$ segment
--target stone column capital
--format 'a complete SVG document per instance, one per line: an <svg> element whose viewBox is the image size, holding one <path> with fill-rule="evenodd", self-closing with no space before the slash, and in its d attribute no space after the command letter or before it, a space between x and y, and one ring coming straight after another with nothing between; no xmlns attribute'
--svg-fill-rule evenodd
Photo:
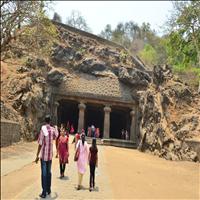
<svg viewBox="0 0 200 200"><path fill-rule="evenodd" d="M53 104L57 107L59 106L59 102L57 101Z"/></svg>
<svg viewBox="0 0 200 200"><path fill-rule="evenodd" d="M130 113L130 114L132 117L135 116L135 112L136 114L135 110L132 110Z"/></svg>
<svg viewBox="0 0 200 200"><path fill-rule="evenodd" d="M78 106L79 109L85 110L86 106L85 104L81 102Z"/></svg>
<svg viewBox="0 0 200 200"><path fill-rule="evenodd" d="M110 106L105 106L104 108L104 112L109 113L111 112L111 110Z"/></svg>

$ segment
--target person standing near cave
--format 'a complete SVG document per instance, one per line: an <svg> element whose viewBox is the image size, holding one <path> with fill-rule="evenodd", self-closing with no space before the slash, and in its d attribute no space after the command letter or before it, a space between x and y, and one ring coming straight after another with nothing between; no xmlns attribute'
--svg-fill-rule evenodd
<svg viewBox="0 0 200 200"><path fill-rule="evenodd" d="M79 131L75 134L73 141L71 142L74 143L75 143L75 148L76 150L76 146L81 137L81 135Z"/></svg>
<svg viewBox="0 0 200 200"><path fill-rule="evenodd" d="M87 136L90 137L91 137L91 127L88 126L87 132Z"/></svg>
<svg viewBox="0 0 200 200"><path fill-rule="evenodd" d="M63 178L64 176L65 169L66 165L66 163L68 163L69 152L68 141L68 137L65 133L65 129L63 128L62 127L60 134L60 136L58 140L58 152L59 156L60 170L60 178Z"/></svg>
<svg viewBox="0 0 200 200"><path fill-rule="evenodd" d="M81 134L81 138L78 142L76 146L76 151L79 151L79 154L77 162L78 178L78 183L77 190L80 190L82 187L82 183L83 175L84 175L86 171L86 167L88 162L89 148L87 143L85 139L85 133L83 133Z"/></svg>
<svg viewBox="0 0 200 200"><path fill-rule="evenodd" d="M128 140L129 140L129 134L127 130L125 132L125 139Z"/></svg>
<svg viewBox="0 0 200 200"><path fill-rule="evenodd" d="M51 169L53 153L53 139L56 139L58 136L58 130L57 126L54 127L50 125L50 121L51 121L50 115L47 115L45 118L45 125L42 126L38 140L38 148L35 161L37 163L39 159L39 155L40 153L41 171L41 176L42 188L42 192L39 196L42 198L46 198L46 195L49 195L51 192Z"/></svg>
<svg viewBox="0 0 200 200"><path fill-rule="evenodd" d="M96 128L95 137L98 138L100 137L100 132L99 128Z"/></svg>
<svg viewBox="0 0 200 200"><path fill-rule="evenodd" d="M124 129L122 129L121 134L121 139L125 139L125 133Z"/></svg>
<svg viewBox="0 0 200 200"><path fill-rule="evenodd" d="M95 130L96 130L94 125L92 125L91 128L91 137L95 137Z"/></svg>
<svg viewBox="0 0 200 200"><path fill-rule="evenodd" d="M56 146L56 158L58 158L58 142L60 135L61 129L65 129L65 125L62 123L60 127L59 129L58 127L58 137L56 139L56 144L55 142Z"/></svg>
<svg viewBox="0 0 200 200"><path fill-rule="evenodd" d="M98 165L98 151L96 143L96 138L93 138L92 140L92 144L90 148L89 149L89 156L88 156L90 171L90 178L89 187L90 185L89 189L90 193L95 187L95 169Z"/></svg>
<svg viewBox="0 0 200 200"><path fill-rule="evenodd" d="M74 134L74 128L72 123L70 130L70 134Z"/></svg>

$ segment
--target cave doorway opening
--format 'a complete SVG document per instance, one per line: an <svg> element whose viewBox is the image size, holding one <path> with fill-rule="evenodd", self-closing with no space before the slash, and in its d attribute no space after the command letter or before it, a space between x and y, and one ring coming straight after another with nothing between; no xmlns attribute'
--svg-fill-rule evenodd
<svg viewBox="0 0 200 200"><path fill-rule="evenodd" d="M121 133L122 131L122 129L127 130L129 134L129 140L130 138L130 126L131 124L130 113L129 109L112 108L112 110L110 114L110 138L121 139L122 139Z"/></svg>
<svg viewBox="0 0 200 200"><path fill-rule="evenodd" d="M58 113L58 126L59 126L63 123L66 127L68 121L70 125L70 127L73 123L74 130L76 134L78 127L79 110L78 107L78 103L74 101L68 100L61 100L60 102L59 100Z"/></svg>
<svg viewBox="0 0 200 200"><path fill-rule="evenodd" d="M104 115L103 106L99 105L89 104L87 104L85 112L85 129L86 133L88 131L88 127L91 127L93 125L96 127L94 128L99 128L100 134L100 138L104 137L103 136L103 131L104 119Z"/></svg>

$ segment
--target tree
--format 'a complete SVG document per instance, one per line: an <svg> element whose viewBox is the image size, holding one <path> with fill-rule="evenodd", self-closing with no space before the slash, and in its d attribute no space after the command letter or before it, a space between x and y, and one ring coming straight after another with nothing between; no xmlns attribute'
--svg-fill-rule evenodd
<svg viewBox="0 0 200 200"><path fill-rule="evenodd" d="M106 25L105 29L101 32L100 36L101 36L112 41L120 44L127 48L134 55L141 54L146 60L149 65L152 65L152 63L157 64L162 64L166 62L167 60L166 43L166 39L161 37L157 36L155 31L151 29L151 25L148 23L143 22L141 26L140 26L136 23L133 21L127 21L129 22L122 23L118 23L115 29L113 30L112 30L110 25ZM152 58L149 56L150 55L155 56ZM156 54L157 56L154 55Z"/></svg>
<svg viewBox="0 0 200 200"><path fill-rule="evenodd" d="M60 15L56 12L54 12L53 20L58 22L61 23L62 23L62 19Z"/></svg>
<svg viewBox="0 0 200 200"><path fill-rule="evenodd" d="M200 68L200 28L199 30L200 24L200 1L192 0L193 1L177 2L179 1L174 2L173 7L174 5L173 11L171 17L168 21L169 35L169 39L168 48L171 53L170 57L173 54L175 54L179 63L184 65L187 66L196 66ZM171 60L176 60L175 58Z"/></svg>
<svg viewBox="0 0 200 200"><path fill-rule="evenodd" d="M108 40L111 40L112 36L112 31L110 23L109 25L108 23L102 32L101 30L100 36Z"/></svg>
<svg viewBox="0 0 200 200"><path fill-rule="evenodd" d="M71 14L68 18L67 16L66 24L70 25L71 26L81 30L91 32L91 30L88 26L85 19L84 18L79 11L74 11L74 9L71 13Z"/></svg>
<svg viewBox="0 0 200 200"><path fill-rule="evenodd" d="M155 65L157 61L157 53L155 49L149 44L146 44L143 50L139 52L139 56L142 58L145 63L146 64L151 67L153 67L153 65Z"/></svg>
<svg viewBox="0 0 200 200"><path fill-rule="evenodd" d="M37 10L40 9L40 4L41 2L34 1L28 2L30 1L1 1L1 32L2 30L1 39L1 51L3 51L9 43L15 36L16 38L16 30L21 28L21 25L22 23L26 24L28 23L30 19L34 17Z"/></svg>
<svg viewBox="0 0 200 200"><path fill-rule="evenodd" d="M45 15L45 9L48 5L48 2L40 1L8 1L4 0L6 1L1 1L1 32L2 30L1 37L1 53L5 52L13 48L18 48L18 49L22 46L28 49L38 46L38 49L44 45L46 40L47 43L48 38L55 35L51 33L55 32L55 29L48 19ZM20 45L16 45L12 40L20 42Z"/></svg>

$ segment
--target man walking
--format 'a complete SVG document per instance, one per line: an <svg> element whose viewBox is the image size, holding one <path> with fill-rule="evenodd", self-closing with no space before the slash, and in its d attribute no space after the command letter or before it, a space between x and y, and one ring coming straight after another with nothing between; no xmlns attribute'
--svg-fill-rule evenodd
<svg viewBox="0 0 200 200"><path fill-rule="evenodd" d="M42 198L46 198L46 194L48 194L48 196L51 192L51 168L53 152L53 138L54 140L57 136L58 138L58 130L56 125L55 128L50 125L50 122L51 120L49 115L48 114L45 118L45 122L46 124L42 126L38 140L38 148L35 161L37 163L39 159L39 154L40 152L41 170L41 176L42 188L42 192L39 196Z"/></svg>

